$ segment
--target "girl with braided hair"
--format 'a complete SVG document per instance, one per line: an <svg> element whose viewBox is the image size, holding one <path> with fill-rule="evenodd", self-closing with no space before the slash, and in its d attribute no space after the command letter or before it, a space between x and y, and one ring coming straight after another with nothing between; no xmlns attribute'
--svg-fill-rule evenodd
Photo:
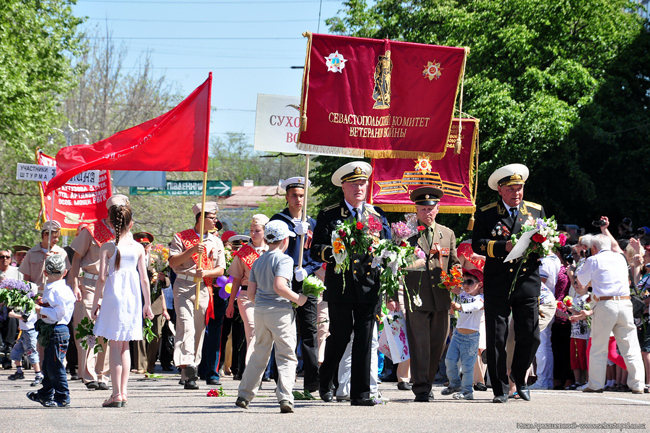
<svg viewBox="0 0 650 433"><path fill-rule="evenodd" d="M143 339L142 317L152 319L154 316L151 309L149 286L147 279L145 252L141 244L134 241L130 233L133 224L131 208L127 205L114 205L109 210L109 221L115 232L115 241L103 244L100 249L100 268L91 315L97 320L94 326L94 334L109 340L109 361L113 391L112 396L101 405L105 407L122 407L126 405L127 397L127 389L130 367L129 341Z"/></svg>

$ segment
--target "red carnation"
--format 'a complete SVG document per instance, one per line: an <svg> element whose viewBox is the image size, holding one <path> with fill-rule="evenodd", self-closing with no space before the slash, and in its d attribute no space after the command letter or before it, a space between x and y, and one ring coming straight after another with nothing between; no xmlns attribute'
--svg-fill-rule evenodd
<svg viewBox="0 0 650 433"><path fill-rule="evenodd" d="M368 248L368 252L372 252L373 251L373 247L371 246L369 247Z"/></svg>
<svg viewBox="0 0 650 433"><path fill-rule="evenodd" d="M532 237L533 242L542 243L547 240L546 239L546 238L538 233L535 233Z"/></svg>
<svg viewBox="0 0 650 433"><path fill-rule="evenodd" d="M561 233L559 235L559 242L561 246L564 246L566 244L567 236Z"/></svg>
<svg viewBox="0 0 650 433"><path fill-rule="evenodd" d="M557 309L564 311L566 310L566 308L562 301L557 301Z"/></svg>
<svg viewBox="0 0 650 433"><path fill-rule="evenodd" d="M345 237L346 234L344 230L342 229L339 230L339 234L341 237Z"/></svg>
<svg viewBox="0 0 650 433"><path fill-rule="evenodd" d="M353 247L354 246L356 245L356 240L352 239L350 243Z"/></svg>
<svg viewBox="0 0 650 433"><path fill-rule="evenodd" d="M360 222L360 221L356 223L356 227L358 230L362 230L364 226L363 222Z"/></svg>
<svg viewBox="0 0 650 433"><path fill-rule="evenodd" d="M419 225L418 227L417 225L417 230L421 232L425 230L425 227L421 225Z"/></svg>
<svg viewBox="0 0 650 433"><path fill-rule="evenodd" d="M404 241L402 241L400 245L400 247L407 247L407 243Z"/></svg>

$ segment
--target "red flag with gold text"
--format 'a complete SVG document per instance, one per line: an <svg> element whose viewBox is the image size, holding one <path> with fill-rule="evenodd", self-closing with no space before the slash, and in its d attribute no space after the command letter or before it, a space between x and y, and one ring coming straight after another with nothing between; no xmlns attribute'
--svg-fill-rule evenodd
<svg viewBox="0 0 650 433"><path fill-rule="evenodd" d="M454 119L447 146L450 149L441 160L432 161L426 157L403 159L372 159L373 172L370 181L369 202L379 206L385 211L398 212L415 212L415 206L409 198L410 191L422 186L432 186L442 189L444 194L440 202L440 213L473 213L475 209L475 193L474 186L477 163L478 130L479 122L475 119L462 119L461 151L458 155L453 151L458 135L459 119Z"/></svg>
<svg viewBox="0 0 650 433"><path fill-rule="evenodd" d="M56 155L57 175L48 184L45 194L63 185L73 176L84 171L98 169L113 170L160 171L207 171L212 72L208 79L177 106L165 114L90 145L78 145L66 147L60 150Z"/></svg>
<svg viewBox="0 0 650 433"><path fill-rule="evenodd" d="M379 40L307 33L309 38L301 103L301 130L297 147L302 150L330 154L379 158L415 158L423 156L436 160L444 156L458 90L463 75L467 49L385 40Z"/></svg>

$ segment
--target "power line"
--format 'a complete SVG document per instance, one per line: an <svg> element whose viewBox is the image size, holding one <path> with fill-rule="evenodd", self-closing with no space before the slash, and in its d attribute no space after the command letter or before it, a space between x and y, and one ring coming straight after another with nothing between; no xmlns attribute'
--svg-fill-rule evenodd
<svg viewBox="0 0 650 433"><path fill-rule="evenodd" d="M166 23L188 23L195 24L210 23L208 24L217 23L271 23L294 22L312 22L317 20L311 19L276 20L175 20L133 19L111 18L87 18L90 20L104 21L135 22L143 22Z"/></svg>
<svg viewBox="0 0 650 433"><path fill-rule="evenodd" d="M276 37L272 36L266 37L113 37L112 35L111 39L116 40L303 40L306 38L300 37ZM104 39L104 36L91 36L87 39Z"/></svg>

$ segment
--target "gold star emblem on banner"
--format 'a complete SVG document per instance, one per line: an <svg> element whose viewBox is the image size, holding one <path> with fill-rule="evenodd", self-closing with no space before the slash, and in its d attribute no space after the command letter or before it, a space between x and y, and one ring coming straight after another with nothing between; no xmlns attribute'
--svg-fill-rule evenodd
<svg viewBox="0 0 650 433"><path fill-rule="evenodd" d="M435 60L433 62L429 61L425 67L424 71L423 72L423 76L431 81L435 78L436 80L441 76L441 72L443 68L440 67L440 63L436 63Z"/></svg>

